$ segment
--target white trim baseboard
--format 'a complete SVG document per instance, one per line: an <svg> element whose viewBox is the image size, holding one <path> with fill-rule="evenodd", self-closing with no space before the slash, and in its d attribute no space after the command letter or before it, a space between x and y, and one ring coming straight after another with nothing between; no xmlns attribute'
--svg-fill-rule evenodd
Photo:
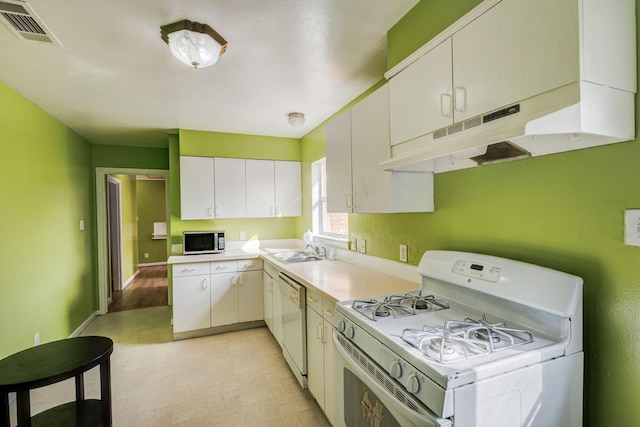
<svg viewBox="0 0 640 427"><path fill-rule="evenodd" d="M79 336L87 327L97 316L98 315L98 311L94 311L80 326L69 335L69 338Z"/></svg>
<svg viewBox="0 0 640 427"><path fill-rule="evenodd" d="M163 262L156 262L140 264L137 266L141 267L158 266L163 265L167 265L167 262L165 261Z"/></svg>
<svg viewBox="0 0 640 427"><path fill-rule="evenodd" d="M135 279L140 272L140 270L136 270L136 272L125 281L122 286L122 290L125 290L128 285Z"/></svg>

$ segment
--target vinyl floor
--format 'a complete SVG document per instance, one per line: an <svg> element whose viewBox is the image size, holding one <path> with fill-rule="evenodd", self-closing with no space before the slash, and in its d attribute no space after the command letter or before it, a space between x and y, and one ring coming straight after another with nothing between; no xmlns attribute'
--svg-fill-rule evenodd
<svg viewBox="0 0 640 427"><path fill-rule="evenodd" d="M307 390L301 389L281 354L280 347L265 327L173 342L170 323L171 307L163 306L111 313L95 318L82 334L108 336L114 340L114 351L111 358L113 417L113 425L117 427L140 426L266 426L327 427L329 423ZM70 380L33 390L31 394L32 414L75 399L74 382ZM85 373L85 398L99 398L99 372L97 367ZM15 423L15 401L11 407L12 419Z"/></svg>

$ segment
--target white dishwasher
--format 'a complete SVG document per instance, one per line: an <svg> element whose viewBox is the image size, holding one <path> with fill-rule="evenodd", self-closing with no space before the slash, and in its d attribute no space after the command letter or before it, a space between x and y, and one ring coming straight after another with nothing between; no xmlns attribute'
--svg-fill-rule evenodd
<svg viewBox="0 0 640 427"><path fill-rule="evenodd" d="M307 388L306 328L305 303L306 288L285 274L280 272L278 279L282 309L282 338L283 354L286 360L302 388Z"/></svg>

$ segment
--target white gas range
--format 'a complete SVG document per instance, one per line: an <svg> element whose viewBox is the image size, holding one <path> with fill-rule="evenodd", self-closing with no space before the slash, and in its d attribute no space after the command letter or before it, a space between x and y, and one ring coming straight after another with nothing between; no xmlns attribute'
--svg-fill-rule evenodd
<svg viewBox="0 0 640 427"><path fill-rule="evenodd" d="M422 276L422 290L407 294L384 296L362 301L341 302L336 307L336 328L334 333L336 397L336 426L363 426L542 427L576 427L582 425L583 350L582 337L582 278L522 262L478 254L447 251L426 251L417 270Z"/></svg>

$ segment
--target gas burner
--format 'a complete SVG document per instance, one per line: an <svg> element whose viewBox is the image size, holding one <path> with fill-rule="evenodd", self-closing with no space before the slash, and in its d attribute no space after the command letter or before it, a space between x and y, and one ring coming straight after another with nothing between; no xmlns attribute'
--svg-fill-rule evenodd
<svg viewBox="0 0 640 427"><path fill-rule="evenodd" d="M389 307L384 304L380 304L375 308L374 313L376 317L387 317L391 315L391 311Z"/></svg>
<svg viewBox="0 0 640 427"><path fill-rule="evenodd" d="M448 363L483 355L490 353L490 349L487 343L471 339L465 337L463 332L452 332L440 327L433 327L425 326L422 330L412 329L404 329L402 335L402 339L420 351L425 356L440 363Z"/></svg>
<svg viewBox="0 0 640 427"><path fill-rule="evenodd" d="M402 300L397 300L391 297L387 297L382 301L378 301L373 299L367 300L357 300L352 303L352 308L361 314L374 321L385 318L396 318L408 316L415 314L415 310L413 307Z"/></svg>
<svg viewBox="0 0 640 427"><path fill-rule="evenodd" d="M490 323L487 321L485 313L480 320L476 320L467 318L463 321L450 321L446 323L445 328L454 331L464 331L466 338L475 339L488 343L492 351L497 351L532 342L534 337L530 331L507 328L505 322Z"/></svg>
<svg viewBox="0 0 640 427"><path fill-rule="evenodd" d="M416 295L408 293L389 296L388 300L411 306L414 310L427 311L435 311L449 308L449 302L446 300L437 298L433 295L424 295L420 292Z"/></svg>
<svg viewBox="0 0 640 427"><path fill-rule="evenodd" d="M447 321L443 327L437 326L424 326L422 330L412 329L405 329L402 334L402 339L417 349L426 357L441 363L447 363L482 355L532 342L533 338L531 332L522 330L507 328L504 322L494 323L489 323L484 314L481 320L477 321L468 318L463 321Z"/></svg>

